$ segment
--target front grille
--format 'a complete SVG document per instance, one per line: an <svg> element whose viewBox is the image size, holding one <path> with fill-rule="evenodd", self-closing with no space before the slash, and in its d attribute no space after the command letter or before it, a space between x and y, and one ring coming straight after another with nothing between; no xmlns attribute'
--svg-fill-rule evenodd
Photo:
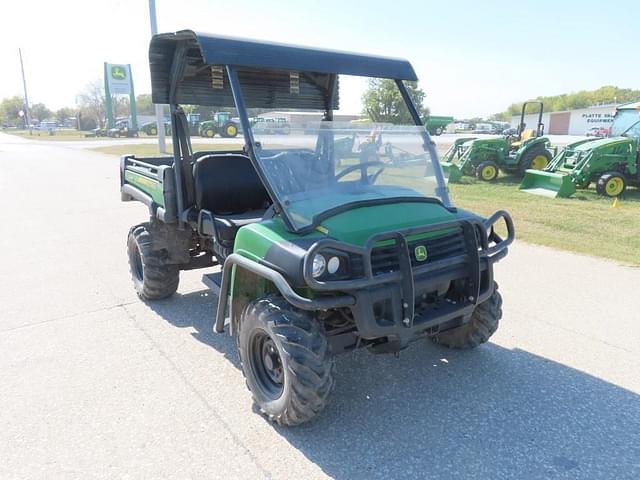
<svg viewBox="0 0 640 480"><path fill-rule="evenodd" d="M465 254L465 244L463 232L461 226L448 230L446 234L440 235L433 237L409 241L408 246L412 267L423 265L450 257ZM373 274L377 275L399 270L399 258L396 243L392 245L376 247L372 250L371 261ZM423 261L418 261L416 257L416 248L419 246L425 246L427 254L427 259Z"/></svg>

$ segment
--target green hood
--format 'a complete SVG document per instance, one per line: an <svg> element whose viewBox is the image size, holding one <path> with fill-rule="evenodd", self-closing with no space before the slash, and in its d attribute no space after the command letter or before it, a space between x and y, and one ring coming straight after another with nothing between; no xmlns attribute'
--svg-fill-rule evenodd
<svg viewBox="0 0 640 480"><path fill-rule="evenodd" d="M605 138L594 140L576 142L576 143L566 146L575 151L586 152L605 147L616 146L630 143L632 139L625 137L614 137L610 138Z"/></svg>
<svg viewBox="0 0 640 480"><path fill-rule="evenodd" d="M419 202L405 202L393 204L380 205L349 210L331 217L322 222L319 230L332 238L363 247L369 237L378 233L401 230L422 225L444 222L454 219L456 215L439 204Z"/></svg>

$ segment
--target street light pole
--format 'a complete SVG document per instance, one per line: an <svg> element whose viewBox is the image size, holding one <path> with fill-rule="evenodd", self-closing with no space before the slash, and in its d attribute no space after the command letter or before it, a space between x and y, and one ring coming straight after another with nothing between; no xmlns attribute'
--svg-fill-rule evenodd
<svg viewBox="0 0 640 480"><path fill-rule="evenodd" d="M157 125L159 151L162 153L166 153L166 146L164 122L163 106L157 103L155 106L156 121ZM149 0L149 10L151 30L151 34L153 35L157 34L157 22L156 15L155 0Z"/></svg>
<svg viewBox="0 0 640 480"><path fill-rule="evenodd" d="M29 106L27 90L25 74L24 70L22 54L21 55L21 50L19 47L19 55L22 75L24 94L25 114L25 118L30 132L31 134L31 120ZM154 0L149 0L152 1Z"/></svg>

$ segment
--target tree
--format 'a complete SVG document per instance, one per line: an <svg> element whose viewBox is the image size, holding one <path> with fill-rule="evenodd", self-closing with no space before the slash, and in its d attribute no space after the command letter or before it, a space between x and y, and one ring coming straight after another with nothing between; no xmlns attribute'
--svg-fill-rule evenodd
<svg viewBox="0 0 640 480"><path fill-rule="evenodd" d="M368 87L362 97L363 107L363 113L366 113L373 121L378 122L400 124L413 124L413 121L405 104L401 94L394 80L388 79L370 79ZM423 104L425 94L423 90L419 88L417 82L404 82L411 98L416 106L421 117L427 115L429 111Z"/></svg>
<svg viewBox="0 0 640 480"><path fill-rule="evenodd" d="M584 90L567 94L563 94L552 96L538 96L534 100L543 102L545 111L550 112L586 108L592 106L597 105L633 102L640 100L640 90L624 89L613 86L603 86L598 89L589 91ZM503 115L509 118L514 115L520 115L523 102L511 104L506 111L495 115ZM534 105L527 107L526 113L535 113L538 107Z"/></svg>
<svg viewBox="0 0 640 480"><path fill-rule="evenodd" d="M24 109L23 97L18 96L9 97L3 98L0 104L0 118L2 123L14 126L26 122L19 115L19 111Z"/></svg>
<svg viewBox="0 0 640 480"><path fill-rule="evenodd" d="M30 111L32 120L36 120L39 122L46 120L52 116L52 112L42 103L36 103L31 106Z"/></svg>
<svg viewBox="0 0 640 480"><path fill-rule="evenodd" d="M84 90L77 96L77 102L80 108L81 117L87 121L92 120L97 125L101 127L105 127L106 117L106 104L103 84L101 80L94 80L85 86Z"/></svg>
<svg viewBox="0 0 640 480"><path fill-rule="evenodd" d="M141 94L136 96L136 105L138 114L143 115L155 115L155 107L152 101L151 94Z"/></svg>
<svg viewBox="0 0 640 480"><path fill-rule="evenodd" d="M55 112L55 118L59 125L61 125L65 123L69 118L76 116L76 111L73 109L68 107L64 107L59 109Z"/></svg>

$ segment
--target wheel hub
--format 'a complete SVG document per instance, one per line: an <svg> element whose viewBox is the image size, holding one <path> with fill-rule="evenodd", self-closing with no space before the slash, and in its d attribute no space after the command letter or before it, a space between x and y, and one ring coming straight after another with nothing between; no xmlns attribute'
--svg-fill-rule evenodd
<svg viewBox="0 0 640 480"><path fill-rule="evenodd" d="M282 393L284 386L285 375L282 360L275 344L271 337L264 331L260 330L254 334L249 343L248 357L252 372L258 387L267 398L274 399L278 398Z"/></svg>

